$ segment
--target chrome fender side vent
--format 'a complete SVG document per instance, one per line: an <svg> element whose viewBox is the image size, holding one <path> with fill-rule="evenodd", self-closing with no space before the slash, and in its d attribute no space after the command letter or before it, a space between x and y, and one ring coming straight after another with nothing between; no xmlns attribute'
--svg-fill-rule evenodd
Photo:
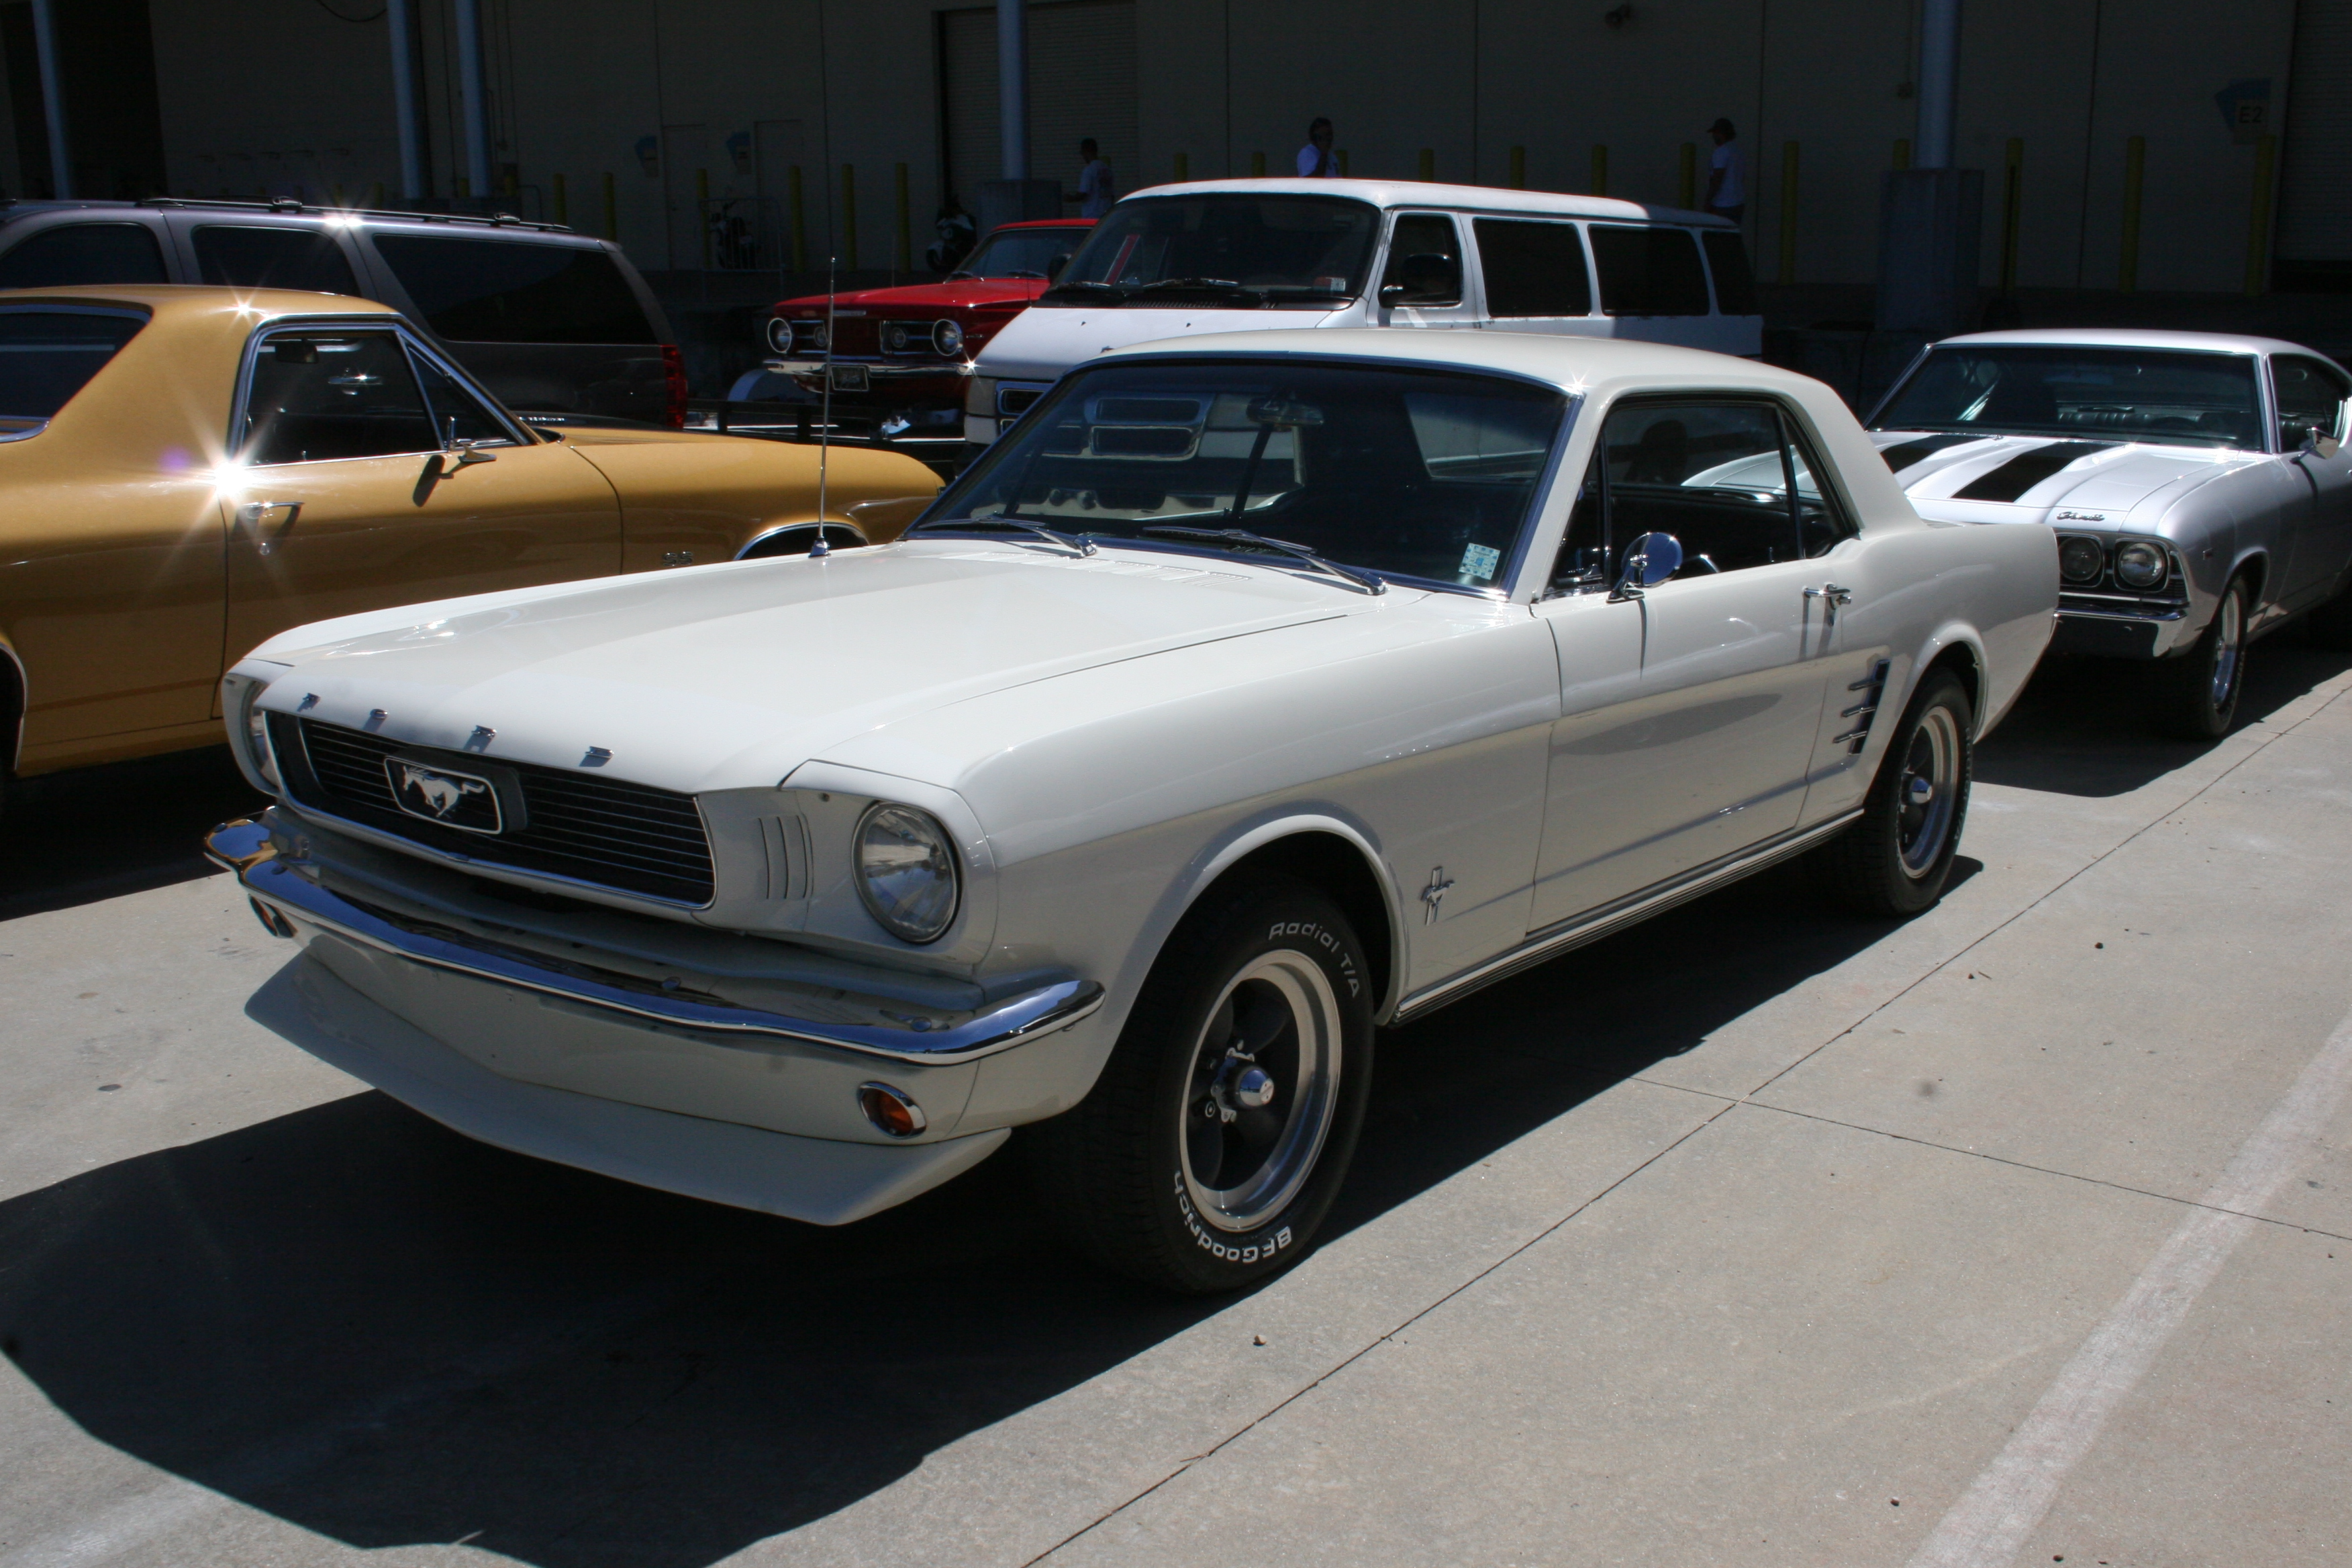
<svg viewBox="0 0 2352 1568"><path fill-rule="evenodd" d="M1864 679L1849 683L1848 692L1861 694L1860 700L1843 710L1840 717L1853 721L1852 728L1833 738L1832 743L1845 743L1850 754L1860 754L1866 742L1875 712L1882 700L1891 664L1887 658L1874 660L1870 671Z"/></svg>

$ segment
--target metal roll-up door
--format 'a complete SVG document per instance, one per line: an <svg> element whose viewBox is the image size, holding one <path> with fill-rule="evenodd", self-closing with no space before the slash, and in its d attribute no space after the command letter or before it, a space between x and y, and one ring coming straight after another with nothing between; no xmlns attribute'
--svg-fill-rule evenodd
<svg viewBox="0 0 2352 1568"><path fill-rule="evenodd" d="M2352 0L2300 0L2296 11L2293 73L2289 86L2275 247L2276 287L2352 290L2352 184L2344 172L2352 166Z"/></svg>
<svg viewBox="0 0 2352 1568"><path fill-rule="evenodd" d="M1031 6L1028 13L1031 177L1059 180L1066 192L1075 192L1080 168L1077 142L1095 138L1122 193L1140 184L1136 110L1137 74L1133 0L1067 0ZM997 15L992 7L941 12L938 29L947 184L969 209L976 210L979 184L1003 176L999 126Z"/></svg>

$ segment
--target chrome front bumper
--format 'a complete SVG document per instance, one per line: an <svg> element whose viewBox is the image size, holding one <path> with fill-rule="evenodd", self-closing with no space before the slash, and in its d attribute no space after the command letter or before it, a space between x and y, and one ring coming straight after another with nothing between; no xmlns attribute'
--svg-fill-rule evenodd
<svg viewBox="0 0 2352 1568"><path fill-rule="evenodd" d="M910 1011L898 998L847 996L850 1007L877 1019L873 1024L813 1020L667 993L618 972L600 973L590 964L559 969L525 952L463 940L463 933L395 919L320 885L278 854L267 824L243 819L213 829L203 846L207 858L236 873L266 929L289 938L305 927L425 965L682 1029L731 1036L778 1038L910 1064L939 1066L970 1061L1052 1035L1093 1015L1103 1003L1103 988L1095 982L1067 977L985 1004L946 1024Z"/></svg>

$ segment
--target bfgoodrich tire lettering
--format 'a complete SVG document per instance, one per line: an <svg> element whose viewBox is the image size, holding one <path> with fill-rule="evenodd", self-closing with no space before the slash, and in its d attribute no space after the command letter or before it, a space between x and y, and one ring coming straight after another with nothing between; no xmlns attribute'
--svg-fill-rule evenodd
<svg viewBox="0 0 2352 1568"><path fill-rule="evenodd" d="M1361 1122L1372 1063L1369 967L1348 921L1322 893L1297 880L1268 879L1215 891L1184 920L1158 960L1097 1086L1076 1109L1033 1130L1028 1141L1040 1193L1077 1246L1112 1270L1188 1294L1239 1289L1286 1268L1307 1251L1343 1179Z"/></svg>
<svg viewBox="0 0 2352 1568"><path fill-rule="evenodd" d="M1949 670L1930 673L1903 717L1884 757L1858 821L1812 856L1818 881L1833 900L1858 913L1882 918L1908 918L1934 906L1945 889L1963 826L1972 773L1973 711L1963 685Z"/></svg>

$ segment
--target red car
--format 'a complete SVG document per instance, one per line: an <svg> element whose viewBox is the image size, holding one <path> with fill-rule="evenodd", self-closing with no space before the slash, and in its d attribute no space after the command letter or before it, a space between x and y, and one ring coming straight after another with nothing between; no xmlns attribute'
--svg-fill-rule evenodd
<svg viewBox="0 0 2352 1568"><path fill-rule="evenodd" d="M1092 226L1092 219L1049 219L1005 224L988 233L958 269L938 283L844 292L833 298L832 412L835 425L892 437L961 439L966 366L991 337L1044 291ZM823 395L828 365L826 337L827 297L820 294L782 300L772 307L762 329L772 358L766 367L812 395Z"/></svg>

